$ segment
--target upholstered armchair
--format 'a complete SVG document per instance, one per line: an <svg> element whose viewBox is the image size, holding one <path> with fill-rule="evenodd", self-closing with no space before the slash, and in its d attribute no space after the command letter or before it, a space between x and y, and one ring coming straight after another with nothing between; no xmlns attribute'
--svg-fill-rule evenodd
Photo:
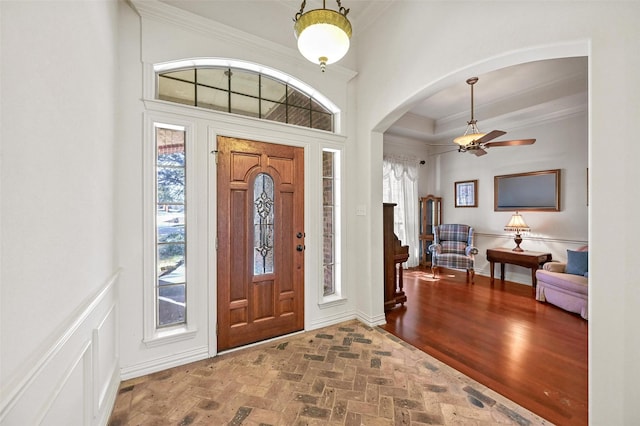
<svg viewBox="0 0 640 426"><path fill-rule="evenodd" d="M478 253L478 249L474 245L474 229L468 225L460 224L443 224L434 227L434 242L429 248L432 254L432 273L436 278L440 267L455 269L464 269L467 273L467 282L469 282L469 276L471 276L471 283L474 284L474 255Z"/></svg>

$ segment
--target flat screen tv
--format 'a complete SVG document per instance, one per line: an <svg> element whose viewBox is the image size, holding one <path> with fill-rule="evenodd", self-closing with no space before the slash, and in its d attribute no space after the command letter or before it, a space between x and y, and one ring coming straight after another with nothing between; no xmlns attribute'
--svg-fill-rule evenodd
<svg viewBox="0 0 640 426"><path fill-rule="evenodd" d="M552 170L539 171L496 176L494 178L494 211L525 211L529 210L542 211L560 211L560 169L554 169Z"/></svg>

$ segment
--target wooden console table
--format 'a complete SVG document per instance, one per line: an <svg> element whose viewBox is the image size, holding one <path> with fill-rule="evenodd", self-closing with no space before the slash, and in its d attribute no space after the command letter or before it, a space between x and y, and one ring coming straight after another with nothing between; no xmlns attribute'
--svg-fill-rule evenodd
<svg viewBox="0 0 640 426"><path fill-rule="evenodd" d="M511 264L531 268L532 284L534 290L537 284L536 274L536 270L540 268L543 264L552 260L552 256L551 253L536 252L530 251L516 252L511 249L505 248L495 248L486 250L487 259L490 263L491 282L493 285L494 279L494 266L496 262L501 264L501 274L500 279L504 282L504 264Z"/></svg>

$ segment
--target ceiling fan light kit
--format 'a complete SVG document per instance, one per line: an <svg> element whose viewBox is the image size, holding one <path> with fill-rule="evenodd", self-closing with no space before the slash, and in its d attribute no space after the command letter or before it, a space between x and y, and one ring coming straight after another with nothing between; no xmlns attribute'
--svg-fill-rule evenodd
<svg viewBox="0 0 640 426"><path fill-rule="evenodd" d="M342 6L340 0L336 0L338 7L337 11L326 9L326 0L323 0L323 9L316 9L305 12L306 0L302 0L300 11L294 17L294 29L299 51L307 60L320 65L322 72L326 70L326 65L339 61L349 50L352 31L351 24L347 18L349 11Z"/></svg>
<svg viewBox="0 0 640 426"><path fill-rule="evenodd" d="M457 144L463 146L465 146L477 140L486 135L485 133L480 133L476 128L474 132L472 133L465 133L464 135L457 137L452 141Z"/></svg>
<svg viewBox="0 0 640 426"><path fill-rule="evenodd" d="M534 143L536 139L529 139L491 142L490 141L507 133L500 130L494 130L488 133L484 133L480 132L477 126L477 121L474 116L474 85L479 81L478 77L471 77L465 81L470 86L471 94L471 116L469 121L467 121L467 127L465 132L462 136L456 137L453 141L458 147L458 152L471 152L478 156L486 154L486 149L495 146L506 146L529 145Z"/></svg>

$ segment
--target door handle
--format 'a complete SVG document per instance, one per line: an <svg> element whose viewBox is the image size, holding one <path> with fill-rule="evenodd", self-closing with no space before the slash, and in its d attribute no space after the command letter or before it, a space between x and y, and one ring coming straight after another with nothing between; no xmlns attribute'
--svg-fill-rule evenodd
<svg viewBox="0 0 640 426"><path fill-rule="evenodd" d="M305 246L303 245L297 245L296 248L297 251L301 252L305 250Z"/></svg>
<svg viewBox="0 0 640 426"><path fill-rule="evenodd" d="M299 231L296 235L297 238L300 239L304 237L305 235L304 233L300 232Z"/></svg>

